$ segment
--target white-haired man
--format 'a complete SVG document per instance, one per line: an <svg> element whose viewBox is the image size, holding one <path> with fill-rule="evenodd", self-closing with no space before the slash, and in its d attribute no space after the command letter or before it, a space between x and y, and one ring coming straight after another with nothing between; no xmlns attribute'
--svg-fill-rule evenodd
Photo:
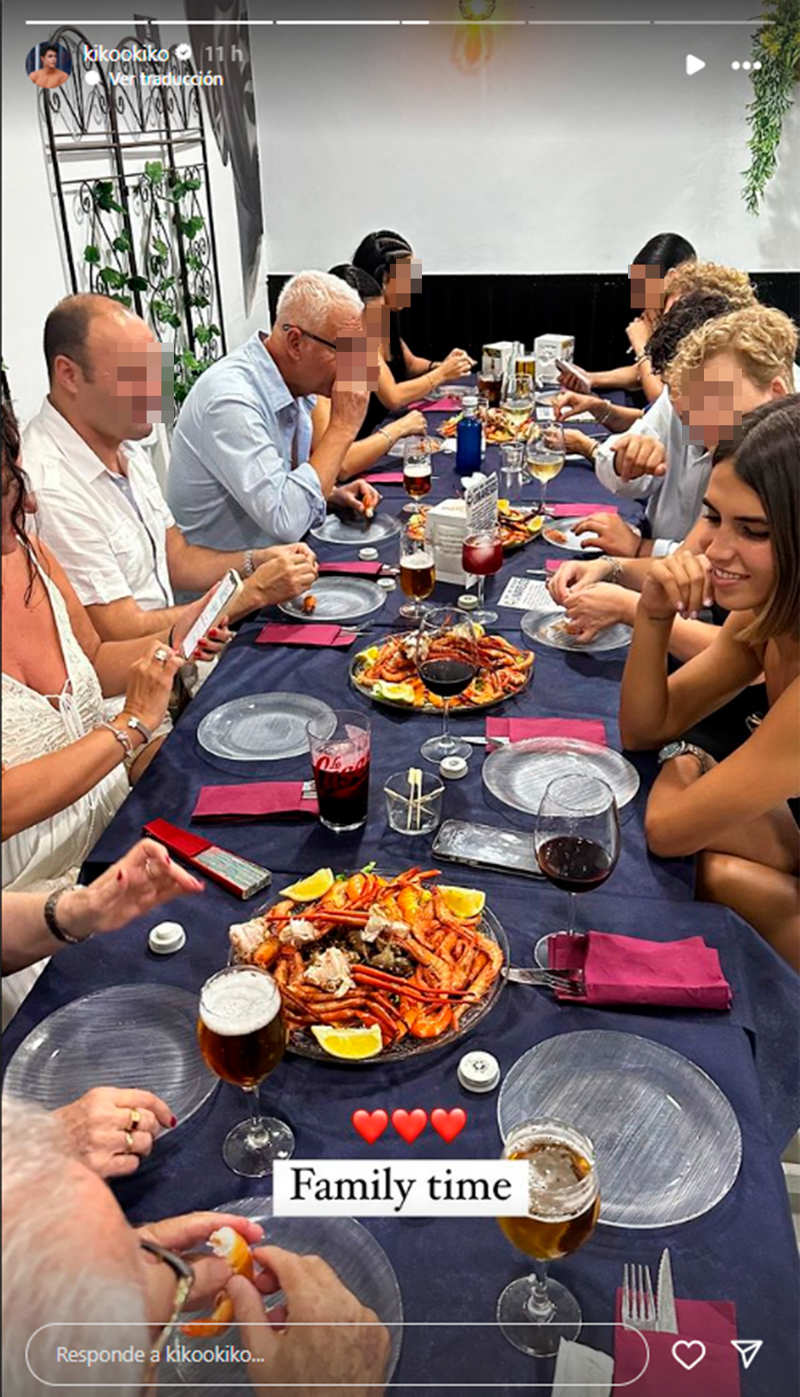
<svg viewBox="0 0 800 1397"><path fill-rule="evenodd" d="M209 368L193 387L182 408L174 434L168 480L168 497L171 509L190 542L214 548L255 547L301 540L308 530L323 521L329 503L349 505L360 511L374 508L379 496L364 480L337 487L340 468L365 416L369 389L378 376L377 348L369 368L362 302L354 290L337 277L319 271L302 271L287 283L280 294L272 333L257 332L243 345ZM317 393L331 398L330 420L317 445L313 444L311 413Z"/></svg>
<svg viewBox="0 0 800 1397"><path fill-rule="evenodd" d="M181 1336L170 1329L183 1310L209 1307L222 1287L228 1290L244 1345L251 1353L252 1384L305 1397L340 1385L356 1397L381 1394L389 1351L388 1335L371 1310L365 1309L321 1259L258 1245L264 1234L259 1224L240 1216L200 1211L134 1229L126 1220L109 1187L74 1156L59 1121L30 1102L4 1100L2 1129L3 1201L3 1391L11 1397L40 1397L43 1391L64 1395L110 1385L117 1397L142 1397L155 1389L155 1372L170 1370L169 1354ZM242 1234L261 1269L254 1283L233 1274L226 1262L210 1255L186 1258L223 1225ZM287 1298L282 1317L272 1310L270 1320L290 1322L284 1333L265 1324L261 1296L281 1289Z"/></svg>

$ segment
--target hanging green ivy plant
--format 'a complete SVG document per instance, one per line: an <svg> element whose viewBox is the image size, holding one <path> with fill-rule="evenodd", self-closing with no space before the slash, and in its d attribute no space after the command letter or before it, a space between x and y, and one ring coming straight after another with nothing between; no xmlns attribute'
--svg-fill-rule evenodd
<svg viewBox="0 0 800 1397"><path fill-rule="evenodd" d="M95 279L105 294L130 308L132 301L131 291L150 292L150 311L157 325L178 331L183 324L175 294L176 278L169 272L170 248L165 237L150 236L147 252L147 276L129 274L112 265L102 265L100 248L91 243L84 248L84 261L96 270ZM206 226L204 217L200 213L186 214L180 205L183 198L201 188L201 180L194 176L181 177L177 173L165 171L162 161L147 161L144 168L145 177L156 192L172 206L171 219L186 241L185 263L192 271L201 272L203 268L202 258L192 250L192 245ZM196 344L202 347L202 359L187 349L177 355L174 364L174 394L176 405L180 406L194 382L217 356L217 345L222 333L218 325L200 323L193 328ZM113 182L97 180L92 187L92 198L97 209L105 213L123 213L122 207L113 197ZM132 250L129 234L123 230L111 242L112 249L123 256ZM189 306L201 310L210 305L208 297L198 291L189 297ZM160 217L158 226L167 234L164 221Z"/></svg>
<svg viewBox="0 0 800 1397"><path fill-rule="evenodd" d="M753 36L751 79L755 99L748 106L750 166L745 173L744 200L750 213L757 214L767 186L777 167L779 148L784 120L794 101L794 88L800 77L800 0L769 0L765 7L762 26Z"/></svg>

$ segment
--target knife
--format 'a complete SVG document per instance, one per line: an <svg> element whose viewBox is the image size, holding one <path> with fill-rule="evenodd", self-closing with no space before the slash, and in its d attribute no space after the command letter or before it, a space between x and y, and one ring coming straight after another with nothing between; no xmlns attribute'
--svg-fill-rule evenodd
<svg viewBox="0 0 800 1397"><path fill-rule="evenodd" d="M678 1328L674 1295L672 1272L669 1250L665 1249L662 1254L659 1265L657 1283L657 1328L660 1332L673 1333L679 1333Z"/></svg>

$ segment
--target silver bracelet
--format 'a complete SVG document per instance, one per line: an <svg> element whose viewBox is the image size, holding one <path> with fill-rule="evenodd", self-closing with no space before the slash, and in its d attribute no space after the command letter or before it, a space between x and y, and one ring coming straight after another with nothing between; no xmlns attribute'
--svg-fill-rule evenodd
<svg viewBox="0 0 800 1397"><path fill-rule="evenodd" d="M391 436L387 430L384 427L380 426L375 429L376 434L380 433L391 443L389 444L394 444L393 440Z"/></svg>
<svg viewBox="0 0 800 1397"><path fill-rule="evenodd" d="M46 926L52 935L60 942L70 945L77 945L91 938L91 933L84 937L75 937L69 933L58 923L56 915L56 906L63 893L72 890L68 888L62 888L50 893L43 906L43 915Z"/></svg>
<svg viewBox="0 0 800 1397"><path fill-rule="evenodd" d="M624 565L620 559L606 555L602 555L599 561L610 564L610 569L606 580L612 583L618 583L622 575Z"/></svg>
<svg viewBox="0 0 800 1397"><path fill-rule="evenodd" d="M602 425L606 425L613 409L613 404L604 399L605 411L601 417L600 415L597 419Z"/></svg>
<svg viewBox="0 0 800 1397"><path fill-rule="evenodd" d="M245 551L241 574L243 578L247 578L253 575L255 571L255 567L252 548Z"/></svg>
<svg viewBox="0 0 800 1397"><path fill-rule="evenodd" d="M121 745L124 753L124 760L130 760L133 756L133 746L131 738L127 732L113 725L111 722L103 721L97 727L104 728L110 731Z"/></svg>

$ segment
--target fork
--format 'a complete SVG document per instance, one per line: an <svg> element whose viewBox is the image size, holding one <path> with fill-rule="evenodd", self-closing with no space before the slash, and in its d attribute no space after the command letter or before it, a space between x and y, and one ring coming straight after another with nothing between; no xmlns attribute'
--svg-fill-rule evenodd
<svg viewBox="0 0 800 1397"><path fill-rule="evenodd" d="M549 988L570 989L574 990L579 988L578 972L568 971L550 971L538 968L518 967L509 967L504 970L505 977L509 982L535 986L543 985Z"/></svg>
<svg viewBox="0 0 800 1397"><path fill-rule="evenodd" d="M649 1267L625 1263L623 1270L623 1285L621 1314L623 1326L639 1330L656 1330L658 1326L658 1317Z"/></svg>

